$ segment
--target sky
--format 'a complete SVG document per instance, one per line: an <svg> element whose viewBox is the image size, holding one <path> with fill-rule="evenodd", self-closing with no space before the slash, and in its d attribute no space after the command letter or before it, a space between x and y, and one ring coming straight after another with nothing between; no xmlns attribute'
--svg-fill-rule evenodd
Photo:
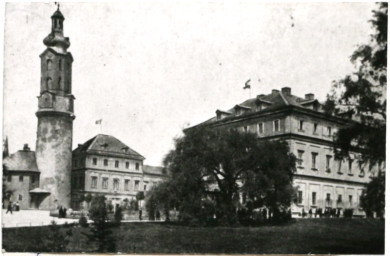
<svg viewBox="0 0 390 256"><path fill-rule="evenodd" d="M258 94L266 94L286 86L291 87L292 94L303 97L307 93L314 93L317 99L324 101L333 81L341 78L355 69L349 58L358 45L367 43L372 30L369 22L375 3L272 3L232 1L137 1L102 3L62 3L60 9L65 17L64 34L72 41L69 50L74 57L72 81L76 119L73 124L73 148L100 133L112 135L145 157L144 164L161 165L163 157L173 148L173 138L182 135L182 129L199 123L214 116L217 109L226 110ZM3 137L7 136L11 153L21 149L26 142L35 150L37 120L36 115L40 83L40 55L45 49L42 40L50 33L51 25L50 17L56 9L55 3L36 3L15 2L6 4L4 31ZM247 79L251 79L251 92L242 89ZM103 120L101 126L94 123L99 119Z"/></svg>

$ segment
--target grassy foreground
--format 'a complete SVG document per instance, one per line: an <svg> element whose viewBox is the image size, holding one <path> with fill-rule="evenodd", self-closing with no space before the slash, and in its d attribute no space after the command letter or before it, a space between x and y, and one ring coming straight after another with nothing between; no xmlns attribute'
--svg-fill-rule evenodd
<svg viewBox="0 0 390 256"><path fill-rule="evenodd" d="M318 254L384 254L384 221L369 219L299 219L294 222L280 226L244 227L190 227L161 223L124 223L119 227L113 228L113 234L117 239L116 246L118 252L137 253L225 253L232 254L236 253L277 254L305 254L309 253ZM32 227L28 228L3 228L3 248L8 252L15 252L30 251L40 241L39 233L47 231L48 227ZM71 240L67 247L66 251L75 252L90 252L94 250L93 245L89 243L81 233L88 230L73 225L73 227L63 227L63 229L73 229L73 234ZM41 252L45 252L44 248L39 248Z"/></svg>

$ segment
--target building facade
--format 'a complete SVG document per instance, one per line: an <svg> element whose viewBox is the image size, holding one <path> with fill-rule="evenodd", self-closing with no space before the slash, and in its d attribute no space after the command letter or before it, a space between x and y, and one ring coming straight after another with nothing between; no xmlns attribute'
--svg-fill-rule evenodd
<svg viewBox="0 0 390 256"><path fill-rule="evenodd" d="M165 176L162 167L144 166L143 162L145 158L113 136L99 134L83 144L80 144L73 152L72 185L72 209L82 209L84 198L87 194L96 195L103 195L116 207L123 204L124 200L135 200L138 192L146 192L154 185L163 180Z"/></svg>
<svg viewBox="0 0 390 256"><path fill-rule="evenodd" d="M228 111L216 110L216 116L197 126L232 128L237 129L243 132L255 132L260 140L284 140L288 143L291 152L297 156L297 170L293 179L293 184L297 189L297 200L292 206L292 211L296 213L308 212L311 208L313 212L320 207L323 211L329 209L353 209L355 215L364 215L360 205L360 198L363 192L365 184L369 181L371 175L379 170L381 166L369 166L362 161L358 150L352 152L348 159L336 159L334 155L334 147L333 138L338 129L354 121L340 116L329 115L324 112L320 103L315 99L314 94L309 93L303 98L292 95L290 87L286 87L281 90L274 90L268 95L260 95L235 106Z"/></svg>
<svg viewBox="0 0 390 256"><path fill-rule="evenodd" d="M3 206L6 208L9 203L19 204L20 209L36 208L37 200L34 192L39 191L39 181L40 173L36 164L35 152L30 150L27 144L22 149L11 155L5 155L3 163L3 185L5 189L3 191L4 195Z"/></svg>

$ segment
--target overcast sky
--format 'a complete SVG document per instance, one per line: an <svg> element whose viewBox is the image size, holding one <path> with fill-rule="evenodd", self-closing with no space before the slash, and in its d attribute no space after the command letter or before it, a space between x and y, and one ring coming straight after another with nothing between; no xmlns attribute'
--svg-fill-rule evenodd
<svg viewBox="0 0 390 256"><path fill-rule="evenodd" d="M164 156L173 146L173 138L180 135L183 128L203 121L215 115L216 109L226 110L248 98L250 91L241 89L247 80L251 79L252 95L267 94L272 90L288 86L292 88L292 93L298 96L311 92L322 102L331 88L331 82L341 78L355 68L348 60L357 45L368 42L371 29L368 21L372 16L373 3L320 3L312 4L268 3L232 1L227 2L215 1L132 1L125 3L61 3L61 12L65 15L64 29L71 42L69 50L74 57L72 86L75 97L75 116L73 138L73 148L100 133L113 135L147 158L145 164L159 165ZM6 7L4 78L4 136L8 136L10 149L12 153L27 143L35 150L37 119L35 115L40 84L40 54L46 49L41 40L50 33L51 25L50 17L56 8L53 3L8 3ZM99 119L103 119L102 133L95 121Z"/></svg>

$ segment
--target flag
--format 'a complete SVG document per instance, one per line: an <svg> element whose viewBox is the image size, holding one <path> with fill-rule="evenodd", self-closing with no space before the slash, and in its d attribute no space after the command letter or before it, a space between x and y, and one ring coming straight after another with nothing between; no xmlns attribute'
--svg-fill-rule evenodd
<svg viewBox="0 0 390 256"><path fill-rule="evenodd" d="M249 83L251 80L250 79L245 82L245 86L243 87L244 91L246 89L250 89L251 87Z"/></svg>
<svg viewBox="0 0 390 256"><path fill-rule="evenodd" d="M101 124L102 123L102 119L98 119L100 120L96 120L95 123L96 124Z"/></svg>

